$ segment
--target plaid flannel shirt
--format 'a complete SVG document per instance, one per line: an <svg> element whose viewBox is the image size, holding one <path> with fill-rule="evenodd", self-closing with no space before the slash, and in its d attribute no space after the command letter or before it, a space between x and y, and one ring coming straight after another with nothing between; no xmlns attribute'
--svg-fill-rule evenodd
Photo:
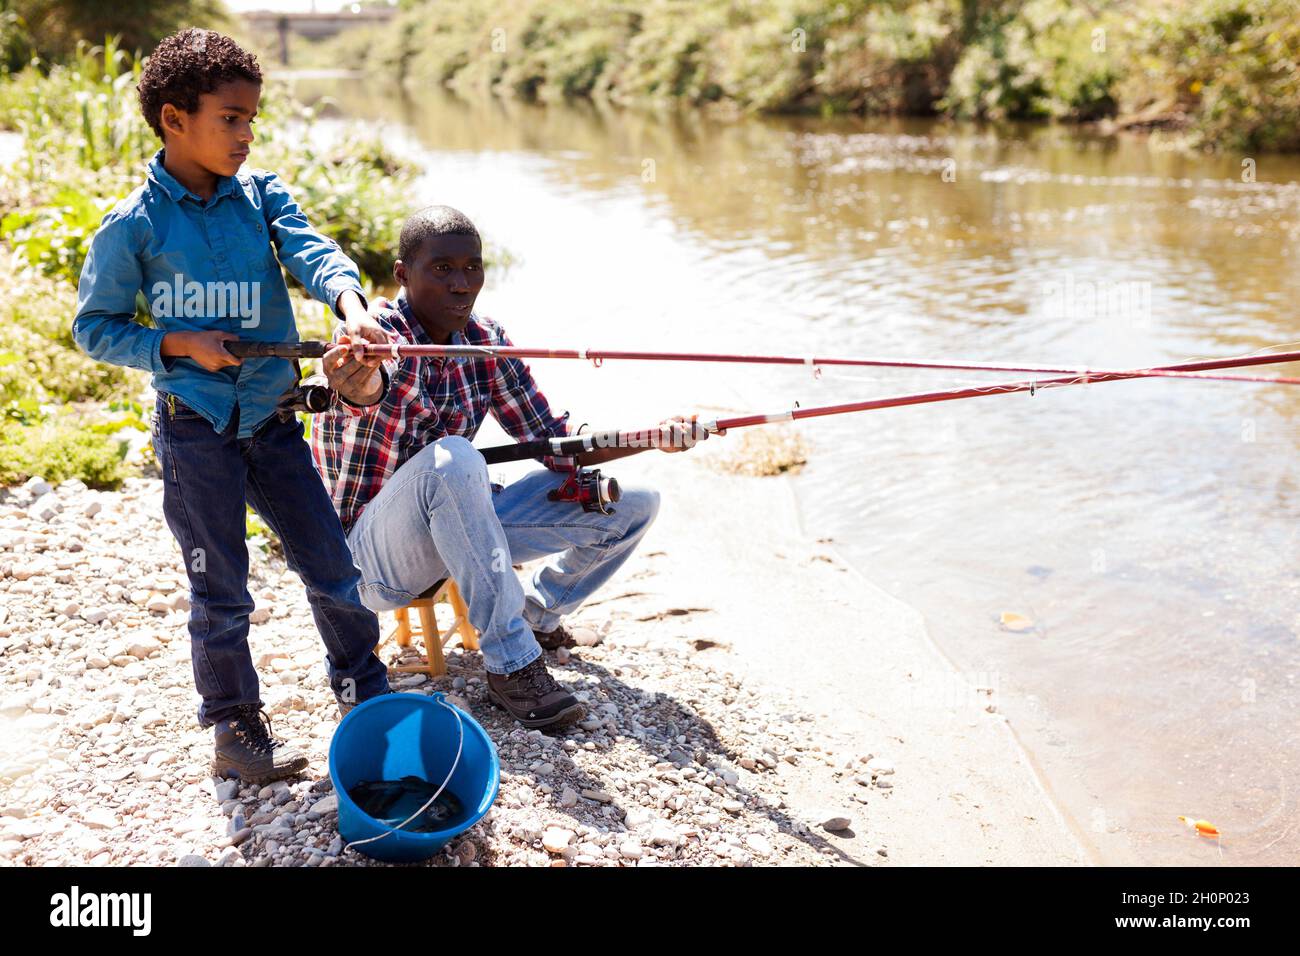
<svg viewBox="0 0 1300 956"><path fill-rule="evenodd" d="M472 441L488 413L494 416L506 432L519 441L568 436L568 412L556 417L534 380L527 364L518 359L424 358L387 359L383 365L387 387L379 403L357 407L340 398L331 409L314 417L311 433L312 454L346 533L387 481L406 461L430 444L447 435L460 435ZM399 295L393 307L376 316L379 324L404 344L435 344L413 316L404 295ZM508 346L513 343L494 320L472 313L464 331L453 333L449 344ZM542 463L551 468L550 458L541 458Z"/></svg>

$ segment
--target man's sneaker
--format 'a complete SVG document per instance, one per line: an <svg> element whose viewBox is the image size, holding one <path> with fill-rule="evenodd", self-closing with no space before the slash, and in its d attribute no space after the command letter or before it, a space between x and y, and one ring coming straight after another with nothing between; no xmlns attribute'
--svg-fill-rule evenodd
<svg viewBox="0 0 1300 956"><path fill-rule="evenodd" d="M298 749L286 743L275 740L270 731L270 719L256 704L242 705L235 717L217 722L215 733L215 754L212 766L213 772L219 776L234 773L245 783L263 784L294 775L306 769L309 761Z"/></svg>
<svg viewBox="0 0 1300 956"><path fill-rule="evenodd" d="M347 702L335 695L339 711L340 720L356 706L364 701ZM390 688L366 699L369 700L376 696L380 696L395 692Z"/></svg>
<svg viewBox="0 0 1300 956"><path fill-rule="evenodd" d="M487 677L489 697L527 728L559 728L580 720L585 714L585 708L572 694L557 683L550 675L541 657L513 673L501 675L488 672Z"/></svg>

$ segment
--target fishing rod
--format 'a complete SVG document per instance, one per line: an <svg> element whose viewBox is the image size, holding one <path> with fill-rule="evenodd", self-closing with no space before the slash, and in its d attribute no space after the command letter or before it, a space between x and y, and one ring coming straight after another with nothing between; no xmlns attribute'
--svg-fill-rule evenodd
<svg viewBox="0 0 1300 956"><path fill-rule="evenodd" d="M1033 364L985 363L951 360L922 360L886 358L682 352L626 351L584 349L542 349L512 346L432 345L352 343L351 350L365 357L390 357L396 360L409 357L440 358L450 357L487 358L540 358L590 360L598 366L606 360L685 361L720 363L803 365L816 369L821 366L841 366L1012 372L1083 376L1095 381L1107 376L1137 377L1206 378L1233 381L1261 381L1257 378L1231 375L1209 376L1196 369L1173 365L1124 370ZM320 341L280 342L228 341L224 346L237 357L277 357L293 359L320 358L336 344ZM1229 368L1300 360L1300 351L1272 353L1231 360L1217 360L1206 368ZM1268 379L1277 383L1296 384L1278 379Z"/></svg>
<svg viewBox="0 0 1300 956"><path fill-rule="evenodd" d="M910 405L944 402L987 395L1029 392L1032 396L1040 389L1149 377L1187 378L1300 385L1300 378L1223 374L1219 370L1300 361L1300 351L1283 351L1125 370L1059 366L894 359L712 353L652 352L522 348L514 346L412 345L393 342L388 344L354 343L350 348L364 356L392 357L548 358L592 360L598 367L605 359L720 362L803 365L813 368L824 365L984 371L1012 371L1065 376L892 396L871 400L690 423L693 433L715 434L733 428ZM619 447L647 448L663 444L661 427L645 429L595 432L577 436L536 440L480 450L487 465L548 456L572 461L567 465L555 463L558 470L570 472L563 484L548 494L549 500L578 502L585 510L609 514L621 495L616 479L601 476L600 470L579 467L574 456L600 448ZM224 346L237 357L261 356L297 359L322 357L335 344L316 341L289 343L229 341Z"/></svg>
<svg viewBox="0 0 1300 956"><path fill-rule="evenodd" d="M807 408L796 408L776 413L746 415L693 423L693 428L710 435L735 428L894 407L944 402L989 395L1023 392L1033 394L1042 389L1146 377L1153 373L1175 373L1192 377L1217 379L1221 376L1207 374L1217 369L1288 362L1300 360L1300 352L1278 352L1236 358L1195 361L1151 369L1101 372L1040 380L1036 379L892 396L862 401ZM569 437L536 440L480 450L488 465L543 456L570 457L601 448L618 447L653 447L662 442L662 429L657 427L627 431L612 430ZM1271 383L1300 384L1300 377L1237 376L1239 380Z"/></svg>

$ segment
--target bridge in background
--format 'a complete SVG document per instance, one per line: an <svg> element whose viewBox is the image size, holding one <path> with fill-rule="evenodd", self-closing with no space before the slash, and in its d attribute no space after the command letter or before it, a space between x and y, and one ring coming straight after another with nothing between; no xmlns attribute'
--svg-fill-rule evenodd
<svg viewBox="0 0 1300 956"><path fill-rule="evenodd" d="M249 11L242 14L242 18L252 33L260 38L268 38L272 33L278 37L280 64L287 66L290 62L289 35L315 40L334 36L349 28L382 24L395 16L398 11L395 6L379 7L358 7L354 10L347 8L328 13L306 12Z"/></svg>

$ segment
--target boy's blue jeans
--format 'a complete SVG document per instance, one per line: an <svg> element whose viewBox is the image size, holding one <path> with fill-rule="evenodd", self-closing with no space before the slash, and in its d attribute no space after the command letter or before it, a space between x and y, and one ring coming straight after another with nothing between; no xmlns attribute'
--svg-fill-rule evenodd
<svg viewBox="0 0 1300 956"><path fill-rule="evenodd" d="M202 700L197 717L204 728L233 715L238 705L261 704L258 679L248 645L249 615L255 606L247 589L246 501L282 540L288 566L303 579L315 621L325 645L329 683L337 696L358 702L388 690L386 667L373 652L380 634L376 615L359 602L357 573L336 513L313 464L297 417L286 423L274 414L249 438L237 438L239 408L222 433L178 399L159 392L152 440L164 481L164 516L182 551L191 589L190 636L194 681Z"/></svg>
<svg viewBox="0 0 1300 956"><path fill-rule="evenodd" d="M388 610L404 606L443 577L453 577L467 603L471 622L478 632L486 670L503 675L520 669L543 653L531 631L548 632L608 580L628 558L657 515L660 495L652 489L625 487L612 515L586 512L576 503L548 501L546 493L560 485L564 475L543 468L534 471L503 489L490 484L482 455L464 437L447 436L427 446L402 465L368 504L347 537L362 575L361 598L369 608ZM552 555L523 585L511 565Z"/></svg>

